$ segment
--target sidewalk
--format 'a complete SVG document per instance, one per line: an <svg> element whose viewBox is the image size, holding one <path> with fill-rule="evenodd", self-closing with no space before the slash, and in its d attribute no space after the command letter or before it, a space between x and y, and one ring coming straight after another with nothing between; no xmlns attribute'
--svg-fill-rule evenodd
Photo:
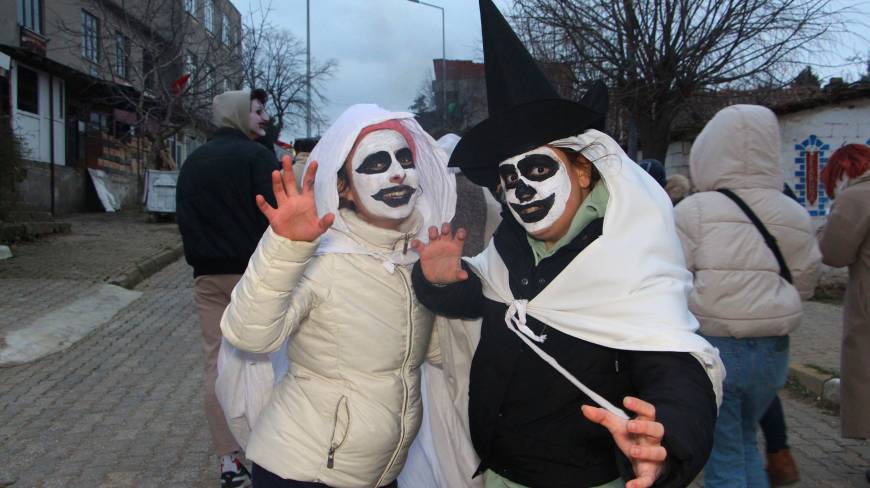
<svg viewBox="0 0 870 488"><path fill-rule="evenodd" d="M141 294L129 290L139 282L178 258L182 253L180 236L174 223L149 223L147 213L122 212L77 214L57 219L61 223L68 223L71 227L71 233L44 237L34 242L20 243L12 247L13 258L0 260L0 366L19 364L65 349L109 319Z"/></svg>
<svg viewBox="0 0 870 488"><path fill-rule="evenodd" d="M842 318L843 308L841 304L814 301L804 302L804 313L801 326L790 335L790 378L814 396L821 397L831 405L839 405L839 378L842 329Z"/></svg>

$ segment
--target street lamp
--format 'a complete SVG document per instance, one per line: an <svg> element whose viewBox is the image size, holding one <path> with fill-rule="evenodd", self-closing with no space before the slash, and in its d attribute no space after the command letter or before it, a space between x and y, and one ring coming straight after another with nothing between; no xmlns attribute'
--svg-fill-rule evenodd
<svg viewBox="0 0 870 488"><path fill-rule="evenodd" d="M310 0L306 0L306 134L309 139L311 136L311 60L310 37Z"/></svg>
<svg viewBox="0 0 870 488"><path fill-rule="evenodd" d="M442 91L442 107L444 123L444 129L447 130L447 113L446 80L446 47L445 24L445 11L443 7L418 0L407 0L410 2L427 6L441 10L442 30L442 65L441 69L442 75L441 85Z"/></svg>

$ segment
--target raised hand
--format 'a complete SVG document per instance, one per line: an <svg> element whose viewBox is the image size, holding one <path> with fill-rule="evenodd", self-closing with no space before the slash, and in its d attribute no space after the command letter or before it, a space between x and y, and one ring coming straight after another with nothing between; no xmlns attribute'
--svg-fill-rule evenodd
<svg viewBox="0 0 870 488"><path fill-rule="evenodd" d="M443 223L440 233L437 227L433 226L429 228L429 243L425 244L416 239L412 241L411 246L420 256L420 263L424 276L430 283L439 284L450 284L468 279L468 274L461 266L462 249L466 235L465 230L461 228L456 231L455 236L451 231L450 223Z"/></svg>
<svg viewBox="0 0 870 488"><path fill-rule="evenodd" d="M661 444L664 433L664 426L655 420L655 408L652 404L629 396L624 399L624 406L637 414L636 418L629 420L622 419L604 409L586 405L582 406L583 414L591 421L601 425L608 429L615 441L617 446L631 462L636 478L625 484L626 488L647 488L653 485L661 474L664 467L667 455L667 451Z"/></svg>
<svg viewBox="0 0 870 488"><path fill-rule="evenodd" d="M261 194L256 195L256 202L260 210L268 220L273 231L277 234L291 240L312 242L325 232L332 224L334 220L334 213L329 213L320 218L317 214L313 188L317 165L316 161L311 162L305 174L301 191L297 191L290 156L285 156L282 160L283 174L277 170L272 172L272 183L277 205L274 209Z"/></svg>

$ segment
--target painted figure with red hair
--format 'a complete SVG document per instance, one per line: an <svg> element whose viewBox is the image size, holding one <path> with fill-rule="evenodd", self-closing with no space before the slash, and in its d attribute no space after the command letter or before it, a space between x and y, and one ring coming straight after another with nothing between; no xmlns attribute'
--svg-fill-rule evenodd
<svg viewBox="0 0 870 488"><path fill-rule="evenodd" d="M826 223L820 234L820 246L825 264L835 267L849 267L849 277L844 306L844 324L841 363L841 422L843 438L870 439L870 353L870 255L870 147L862 144L847 144L833 153L821 174L821 178L830 197L835 199Z"/></svg>

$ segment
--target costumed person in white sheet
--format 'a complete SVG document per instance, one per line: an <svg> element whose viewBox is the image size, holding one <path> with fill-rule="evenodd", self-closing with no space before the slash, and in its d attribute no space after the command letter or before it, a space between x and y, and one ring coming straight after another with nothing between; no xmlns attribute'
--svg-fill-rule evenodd
<svg viewBox="0 0 870 488"><path fill-rule="evenodd" d="M600 131L607 111L607 92L602 82L593 86L579 103L561 99L490 0L480 0L490 117L468 131L450 157L474 183L493 189L501 185L505 216L488 247L473 259L461 260L465 230L453 232L448 224L429 230L429 243L413 243L422 256L412 276L419 301L440 315L483 319L481 337L471 367L469 410L471 435L487 488L546 487L551 488L685 486L693 481L710 453L724 370L716 350L695 332L699 325L686 306L692 282L676 232L671 204L664 190L622 151L615 141Z"/></svg>
<svg viewBox="0 0 870 488"><path fill-rule="evenodd" d="M427 362L423 367L422 393L424 398L425 416L418 436L411 448L406 466L399 478L399 486L419 488L483 488L482 477L471 477L480 463L471 442L468 421L468 388L471 360L480 338L481 322L480 318L467 320L436 315L435 319L440 347L440 367ZM483 249L501 219L499 215L501 208L489 191L472 183L456 168L450 168L456 175L457 201L453 224L468 229L463 255L475 255ZM460 138L454 134L448 134L438 139L438 144L450 155Z"/></svg>
<svg viewBox="0 0 870 488"><path fill-rule="evenodd" d="M331 487L344 488L393 486L421 422L420 366L426 358L433 332L432 314L418 303L411 287L410 270L417 257L408 247L412 239L425 237L427 225L452 218L455 205L455 182L446 169L444 153L409 114L388 112L374 105L355 105L343 113L324 135L310 156L301 192L297 192L290 163L285 160L283 176L276 172L272 177L278 208L257 200L270 223L220 323L227 342L242 350L257 353L273 352L287 342L288 369L253 424L245 455L253 462L253 487Z"/></svg>

